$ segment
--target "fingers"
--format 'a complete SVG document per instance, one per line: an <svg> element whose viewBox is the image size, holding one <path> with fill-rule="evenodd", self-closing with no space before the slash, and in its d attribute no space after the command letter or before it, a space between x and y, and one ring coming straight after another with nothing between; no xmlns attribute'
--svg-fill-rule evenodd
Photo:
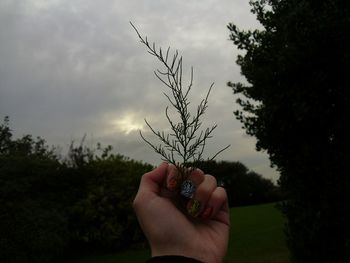
<svg viewBox="0 0 350 263"><path fill-rule="evenodd" d="M199 216L203 219L209 219L214 218L228 225L229 225L229 216L228 201L227 194L225 189L221 187L217 187L212 193L201 215Z"/></svg>
<svg viewBox="0 0 350 263"><path fill-rule="evenodd" d="M217 214L221 209L225 208L227 197L225 189L221 187L217 187L212 193L208 202L207 203L207 207L212 207L213 209L213 214Z"/></svg>
<svg viewBox="0 0 350 263"><path fill-rule="evenodd" d="M166 181L166 188L171 191L175 191L181 188L181 184L183 183L183 179L179 173L178 169L175 165L171 164L169 164L168 169L168 175ZM191 171L191 168L189 168L190 172L189 176L186 179L191 181L194 185L196 189L203 181L204 179L204 172L199 169L195 169Z"/></svg>
<svg viewBox="0 0 350 263"><path fill-rule="evenodd" d="M188 202L187 209L188 212L191 216L196 217L202 212L212 193L216 188L217 186L216 178L210 175L205 175L204 178L203 182L198 186L196 191L192 199Z"/></svg>
<svg viewBox="0 0 350 263"><path fill-rule="evenodd" d="M227 194L224 188L221 187L217 187L217 182L214 176L209 175L205 175L204 181L198 186L197 190L192 199L188 202L187 209L188 212L191 216L196 217L203 219L217 219L225 224L229 225L228 201Z"/></svg>
<svg viewBox="0 0 350 263"><path fill-rule="evenodd" d="M203 219L217 219L220 221L229 225L227 195L225 189L217 186L217 182L214 176L210 175L206 175L199 169L190 170L190 173L185 181L190 181L194 186L194 193L192 193L186 207L187 212L190 216ZM172 164L162 163L158 168L142 176L139 192L147 191L149 193L153 193L163 197L171 196L175 194L179 194L183 196L181 192L184 183L183 179L179 174L178 168ZM172 194L166 195L164 193L164 189L169 192L173 192Z"/></svg>
<svg viewBox="0 0 350 263"><path fill-rule="evenodd" d="M154 170L147 173L142 176L139 189L139 192L151 192L157 194L159 194L161 186L166 178L168 170L168 166L170 166L166 163L162 163L155 169Z"/></svg>

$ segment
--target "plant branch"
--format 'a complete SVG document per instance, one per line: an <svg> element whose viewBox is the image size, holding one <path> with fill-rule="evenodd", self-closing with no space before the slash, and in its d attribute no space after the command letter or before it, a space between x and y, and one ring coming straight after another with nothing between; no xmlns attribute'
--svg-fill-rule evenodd
<svg viewBox="0 0 350 263"><path fill-rule="evenodd" d="M161 143L157 147L152 143L140 132L141 138L157 153L161 155L163 160L176 165L180 171L184 171L183 167L187 167L191 163L196 163L204 160L203 155L207 140L212 138L212 132L216 129L217 125L201 130L202 122L201 118L205 113L208 106L208 99L214 83L211 84L205 97L199 104L195 112L191 113L189 109L190 103L188 96L193 86L193 67L191 67L189 83L185 89L183 86L183 60L176 49L173 55L169 46L164 53L162 48L157 48L155 43L150 44L147 37L142 37L136 27L130 22L139 38L141 43L146 46L147 52L158 59L161 63L164 69L154 71L155 76L170 90L171 95L163 92L164 95L175 110L179 119L178 123L175 122L169 112L169 105L165 110L165 115L172 132L168 133L157 131L145 120L145 122L151 131L158 139ZM220 150L207 160L212 160L231 145L229 145ZM176 154L181 160L179 163L175 157Z"/></svg>

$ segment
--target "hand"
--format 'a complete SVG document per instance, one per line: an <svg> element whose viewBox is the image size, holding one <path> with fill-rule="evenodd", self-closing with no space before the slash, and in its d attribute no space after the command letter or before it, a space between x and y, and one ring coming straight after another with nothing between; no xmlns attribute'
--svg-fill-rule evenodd
<svg viewBox="0 0 350 263"><path fill-rule="evenodd" d="M229 231L229 212L226 191L222 188L217 186L215 178L210 175L206 175L198 169L194 170L190 175L190 179L196 186L196 191L192 199L188 201L187 208L188 213L185 213L175 206L172 195L168 188L169 184L176 173L176 166L163 163L159 167L152 171L143 175L138 192L134 201L134 208L140 224L150 244L152 252L152 256L179 255L196 259L205 262L222 262L227 250Z"/></svg>

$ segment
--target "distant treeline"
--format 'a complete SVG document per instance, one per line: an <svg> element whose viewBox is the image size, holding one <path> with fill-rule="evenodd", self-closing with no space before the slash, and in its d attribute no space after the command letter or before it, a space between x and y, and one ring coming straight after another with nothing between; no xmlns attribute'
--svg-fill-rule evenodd
<svg viewBox="0 0 350 263"><path fill-rule="evenodd" d="M230 207L237 206L249 205L279 201L284 199L279 187L270 180L262 177L262 175L250 170L243 164L239 162L234 162L222 161L218 162L214 161L206 161L204 162L196 163L196 166L207 173L216 177L218 184L223 186L227 191Z"/></svg>
<svg viewBox="0 0 350 263"><path fill-rule="evenodd" d="M55 259L72 256L76 254L96 252L97 253L110 252L144 242L144 238L132 209L132 201L137 191L140 177L146 172L154 169L152 165L132 160L119 154L113 154L110 146L103 149L99 144L94 150L84 146L83 142L77 145L71 143L69 153L64 159L58 156L55 149L49 147L43 139L27 135L17 139L13 138L7 117L0 126L0 262L51 262ZM204 162L198 165L204 171L217 177L218 181L224 184L229 194L230 206L243 205L280 200L281 196L278 189L272 182L249 170L239 162Z"/></svg>

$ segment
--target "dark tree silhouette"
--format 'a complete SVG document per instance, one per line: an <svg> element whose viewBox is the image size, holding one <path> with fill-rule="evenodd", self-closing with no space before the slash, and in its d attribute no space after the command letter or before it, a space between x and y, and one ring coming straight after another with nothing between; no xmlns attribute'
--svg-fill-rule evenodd
<svg viewBox="0 0 350 263"><path fill-rule="evenodd" d="M288 242L294 262L350 262L350 213L349 204L350 186L348 174L350 159L349 149L350 143L349 137L350 133L348 122L350 118L350 85L349 81L350 65L350 2L339 0L261 0L251 1L252 11L263 26L263 30L246 31L238 29L235 24L229 24L230 38L238 48L246 52L238 57L237 62L248 83L232 83L228 84L239 97L237 101L243 108L234 114L242 122L247 133L257 138L257 150L266 150L270 157L271 163L277 167L281 174L280 185L288 195L288 200L281 207L288 220L287 226Z"/></svg>
<svg viewBox="0 0 350 263"><path fill-rule="evenodd" d="M203 161L196 164L199 168L216 177L218 184L224 186L228 195L229 206L231 207L235 206L250 205L262 203L281 201L284 197L279 189L271 180L264 178L259 174L253 171L251 171L243 164L239 162L234 162L222 161L218 162L214 161Z"/></svg>
<svg viewBox="0 0 350 263"><path fill-rule="evenodd" d="M72 143L67 157L63 160L55 154L55 149L47 146L45 140L38 138L34 139L31 135L25 135L20 138L14 138L9 123L7 116L0 125L0 262L15 263L19 262L38 263L52 262L73 253L76 255L80 253L86 254L94 252L112 252L144 240L131 204L137 191L141 175L154 168L150 165L132 160L119 154L111 154L112 147L103 148L98 144L97 149L90 149L84 145L84 140L77 146Z"/></svg>

